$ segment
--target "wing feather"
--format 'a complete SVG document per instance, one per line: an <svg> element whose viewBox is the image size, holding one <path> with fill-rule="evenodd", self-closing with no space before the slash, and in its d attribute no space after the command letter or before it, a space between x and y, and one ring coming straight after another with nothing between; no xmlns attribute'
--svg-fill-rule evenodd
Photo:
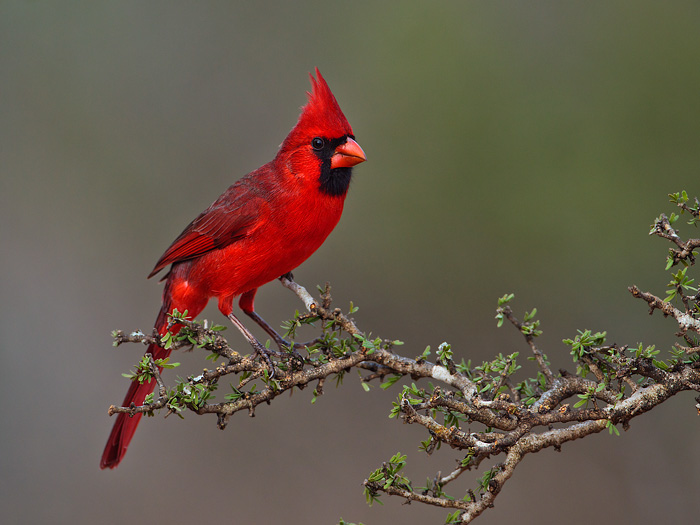
<svg viewBox="0 0 700 525"><path fill-rule="evenodd" d="M168 265L196 258L201 256L213 250L222 248L245 237L258 220L260 211L265 206L262 197L250 188L243 179L231 187L206 210L190 223L159 259L154 268L148 277L150 278Z"/></svg>

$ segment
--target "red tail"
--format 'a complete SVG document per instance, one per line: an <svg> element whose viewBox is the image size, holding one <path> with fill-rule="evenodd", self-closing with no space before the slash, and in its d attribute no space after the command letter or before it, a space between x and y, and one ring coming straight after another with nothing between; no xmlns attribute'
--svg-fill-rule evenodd
<svg viewBox="0 0 700 525"><path fill-rule="evenodd" d="M131 417L126 414L118 414L101 459L100 465L101 469L110 468L115 468L121 461L140 421L142 414L137 414ZM156 384L155 380L141 384L136 381L132 382L122 404L123 407L128 407L133 403L137 406L143 405L144 400L154 389ZM154 359L162 359L169 356L172 350L162 348L152 343L148 348L147 353L151 353ZM159 314L155 324L156 328L161 335L165 333L167 325L167 315L164 307Z"/></svg>

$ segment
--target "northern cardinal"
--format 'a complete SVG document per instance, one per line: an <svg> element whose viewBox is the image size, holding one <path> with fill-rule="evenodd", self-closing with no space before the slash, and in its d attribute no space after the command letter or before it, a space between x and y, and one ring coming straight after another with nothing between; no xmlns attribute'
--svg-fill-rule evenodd
<svg viewBox="0 0 700 525"><path fill-rule="evenodd" d="M354 138L352 129L320 72L316 68L316 79L310 74L312 90L297 122L282 144L273 160L235 182L207 209L191 222L159 259L149 277L172 265L166 276L161 308L154 327L161 336L167 331L168 314L176 309L193 317L199 314L213 296L217 298L219 310L232 321L259 353L264 353L264 348L233 314L233 301L238 295L240 308L263 327L278 343L283 340L254 312L254 299L257 288L293 270L318 249L339 221L351 178L352 167L366 160L365 154ZM141 417L118 414L100 462L101 469L116 467L123 458ZM154 390L155 380L141 384L134 380L127 393L122 406L142 405L146 396ZM151 344L147 351L156 359L168 357L170 350ZM176 325L170 329L174 333L180 328Z"/></svg>

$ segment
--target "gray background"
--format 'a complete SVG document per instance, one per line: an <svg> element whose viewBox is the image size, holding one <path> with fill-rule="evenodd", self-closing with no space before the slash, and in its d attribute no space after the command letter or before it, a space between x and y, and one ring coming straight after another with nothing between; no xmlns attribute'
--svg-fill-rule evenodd
<svg viewBox="0 0 700 525"><path fill-rule="evenodd" d="M26 2L0 3L0 295L2 299L0 358L0 512L12 523L229 522L331 524L343 519L367 523L443 523L446 511L385 498L385 506L366 507L360 484L367 474L398 450L409 454L408 474L419 484L438 470L448 471L462 455L444 448L428 459L416 449L426 432L386 418L398 390L363 392L354 373L311 406L309 389L260 408L255 419L238 413L224 433L216 430L214 418L154 418L143 422L122 465L114 472L99 471L98 461L111 424L106 407L121 401L128 384L122 376L143 352L139 346L111 348L111 329L150 329L158 309L161 287L144 276L180 230L238 177L271 159L304 104L308 72L318 65L331 86L369 159L358 167L341 223L322 248L295 275L308 289L331 280L337 305L358 304L357 324L380 337L403 339L406 356L448 340L458 356L478 362L497 354L528 350L515 330L497 330L493 318L497 297L513 290L518 313L537 305L545 334L539 342L555 366L573 368L562 340L580 329L608 330L611 342L671 347L675 326L632 298L625 288L633 283L662 295L667 277L663 270L666 243L646 234L657 213L672 211L665 194L684 188L697 195L700 118L700 5L696 2L442 2L438 3L314 2ZM620 438L602 434L527 458L480 523L528 522L677 523L697 517L700 456L693 396L687 393L640 418ZM301 304L276 282L259 293L257 310L275 326ZM207 365L197 353L176 356L185 375ZM449 488L458 497L476 482L467 476ZM204 316L222 322L220 313L209 307ZM231 342L245 349L241 336L229 331Z"/></svg>

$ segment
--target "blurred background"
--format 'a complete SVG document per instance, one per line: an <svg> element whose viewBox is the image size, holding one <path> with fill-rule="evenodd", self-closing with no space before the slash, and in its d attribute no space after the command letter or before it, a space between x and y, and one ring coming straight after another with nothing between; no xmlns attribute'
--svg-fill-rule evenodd
<svg viewBox="0 0 700 525"><path fill-rule="evenodd" d="M562 340L580 329L607 330L610 342L655 344L667 353L677 327L629 295L628 284L663 295L668 276L663 267L668 244L647 234L656 215L673 210L666 195L684 188L697 196L700 161L700 5L696 2L402 2L400 6L374 2L51 2L0 3L0 293L2 300L0 356L0 512L5 523L186 523L205 519L212 522L335 524L340 519L366 523L442 524L448 512L384 497L384 506L366 507L360 482L398 450L408 454L408 475L418 484L452 468L464 454L444 448L428 458L416 449L425 431L386 418L400 387L364 393L354 373L311 405L311 388L258 408L255 419L239 412L222 433L211 416L143 420L123 464L114 471L99 471L98 462L112 422L106 408L121 401L127 387L126 372L144 351L140 346L111 347L111 330L150 330L160 304L161 285L144 279L157 259L184 226L239 177L271 159L304 105L309 71L318 66L334 92L369 160L358 167L340 224L322 248L294 274L308 288L331 281L336 306L360 305L355 322L374 335L406 341L400 351L411 357L448 340L459 357L479 362L497 354L528 350L518 333L493 321L497 297L514 291L517 314L537 306L544 333L539 343L556 368L574 369ZM638 419L619 437L601 434L526 458L495 504L477 523L556 523L565 512L567 523L678 523L697 519L700 463L698 420L692 393L685 393ZM302 306L290 292L273 282L258 293L257 310L275 327ZM200 353L175 355L184 376L208 366ZM459 498L477 482L467 474L447 490ZM248 351L239 334L227 331L232 344ZM203 317L224 322L212 306ZM681 223L681 236L699 235Z"/></svg>

